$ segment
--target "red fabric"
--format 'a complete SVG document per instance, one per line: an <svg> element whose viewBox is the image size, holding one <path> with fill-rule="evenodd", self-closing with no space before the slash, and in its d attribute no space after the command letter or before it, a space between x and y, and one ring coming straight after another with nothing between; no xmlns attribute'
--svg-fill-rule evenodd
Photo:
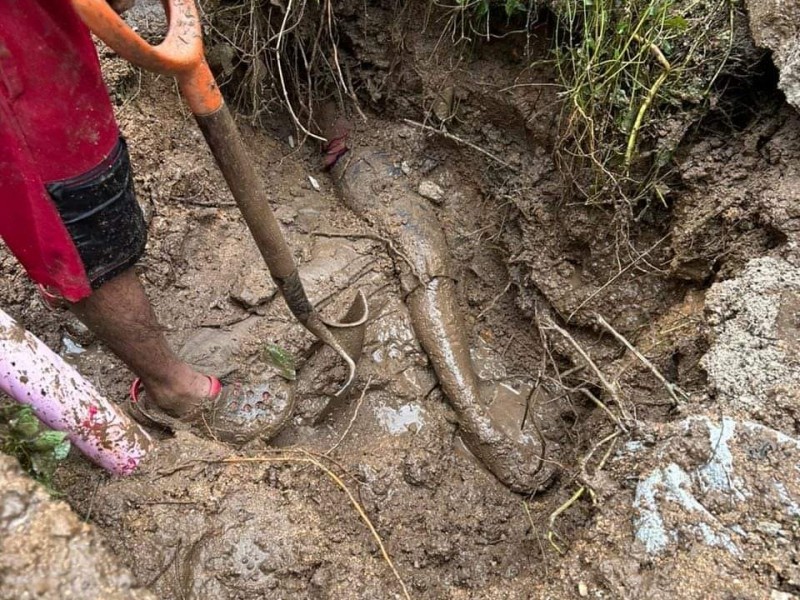
<svg viewBox="0 0 800 600"><path fill-rule="evenodd" d="M119 134L108 95L101 77L98 59L89 33L67 0L2 0L0 11L0 235L35 281L53 288L71 302L89 296L91 289L79 256L45 188L46 183L81 175L99 164L112 150Z"/></svg>

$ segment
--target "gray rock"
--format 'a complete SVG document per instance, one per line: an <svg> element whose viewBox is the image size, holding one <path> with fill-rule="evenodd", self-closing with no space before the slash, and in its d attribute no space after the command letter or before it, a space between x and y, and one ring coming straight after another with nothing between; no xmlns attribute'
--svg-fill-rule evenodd
<svg viewBox="0 0 800 600"><path fill-rule="evenodd" d="M719 402L729 409L746 411L749 417L759 416L770 409L765 401L778 385L786 387L800 385L800 372L795 365L798 342L797 320L792 316L800 304L800 269L781 259L766 257L752 260L738 278L714 285L705 299L709 322L713 329L714 345L701 361Z"/></svg>
<svg viewBox="0 0 800 600"><path fill-rule="evenodd" d="M737 558L746 556L746 540L756 536L767 536L770 540L791 525L800 513L800 483L794 473L800 461L800 441L775 430L751 421L738 421L726 416L717 422L703 415L682 420L654 449L656 468L642 474L636 489L634 504L637 514L634 519L634 536L648 555L663 555L671 548L691 542L722 549Z"/></svg>
<svg viewBox="0 0 800 600"><path fill-rule="evenodd" d="M246 266L238 276L231 289L230 296L245 308L250 309L257 307L266 303L274 297L277 292L277 288L269 274L265 265L261 262Z"/></svg>

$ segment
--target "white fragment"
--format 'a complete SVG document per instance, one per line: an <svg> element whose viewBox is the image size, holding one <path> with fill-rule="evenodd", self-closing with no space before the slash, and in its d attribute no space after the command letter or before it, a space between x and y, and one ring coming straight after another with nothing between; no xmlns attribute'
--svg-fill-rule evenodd
<svg viewBox="0 0 800 600"><path fill-rule="evenodd" d="M412 170L408 162L406 161L402 161L400 166L401 170L404 174L404 175L408 176L411 174Z"/></svg>
<svg viewBox="0 0 800 600"><path fill-rule="evenodd" d="M292 150L293 149L295 148L295 141L293 136L289 134L288 139L288 144Z"/></svg>
<svg viewBox="0 0 800 600"><path fill-rule="evenodd" d="M320 191L320 185L318 181L313 177L310 175L308 175L308 179L312 187L315 191Z"/></svg>
<svg viewBox="0 0 800 600"><path fill-rule="evenodd" d="M419 195L436 203L441 203L444 197L444 192L440 186L429 180L424 180L419 185L418 191Z"/></svg>
<svg viewBox="0 0 800 600"><path fill-rule="evenodd" d="M580 597L588 597L588 586L582 581L578 583L578 592Z"/></svg>

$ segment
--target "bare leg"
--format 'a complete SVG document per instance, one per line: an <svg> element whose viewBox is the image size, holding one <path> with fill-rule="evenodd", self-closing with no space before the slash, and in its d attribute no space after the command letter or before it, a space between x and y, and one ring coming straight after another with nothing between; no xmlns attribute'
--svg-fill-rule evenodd
<svg viewBox="0 0 800 600"><path fill-rule="evenodd" d="M132 268L105 283L86 299L71 305L72 312L104 342L142 381L149 397L164 410L176 416L182 415L208 398L210 387L209 379L179 359L169 346L138 277Z"/></svg>

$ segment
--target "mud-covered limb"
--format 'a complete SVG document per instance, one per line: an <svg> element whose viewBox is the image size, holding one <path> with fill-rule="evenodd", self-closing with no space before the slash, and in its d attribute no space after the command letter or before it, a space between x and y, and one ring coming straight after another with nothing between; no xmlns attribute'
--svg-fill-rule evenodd
<svg viewBox="0 0 800 600"><path fill-rule="evenodd" d="M446 278L437 278L426 285L421 285L408 296L407 300L415 332L430 359L443 390L456 414L463 439L466 445L496 477L514 491L522 493L534 493L553 475L553 468L545 462L542 442L521 430L513 438L500 430L489 415L480 397L479 385L471 363L469 348L465 333L465 327L456 302L455 282Z"/></svg>
<svg viewBox="0 0 800 600"><path fill-rule="evenodd" d="M333 169L334 179L344 202L355 212L376 227L381 237L390 239L406 260L398 265L402 287L406 293L414 330L430 359L444 392L455 412L465 444L498 479L515 492L534 493L552 478L553 468L544 456L544 447L539 439L521 431L507 433L501 430L488 413L481 399L479 384L472 367L466 330L459 308L444 232L432 207L408 187L390 154L374 149L365 148L349 152Z"/></svg>

